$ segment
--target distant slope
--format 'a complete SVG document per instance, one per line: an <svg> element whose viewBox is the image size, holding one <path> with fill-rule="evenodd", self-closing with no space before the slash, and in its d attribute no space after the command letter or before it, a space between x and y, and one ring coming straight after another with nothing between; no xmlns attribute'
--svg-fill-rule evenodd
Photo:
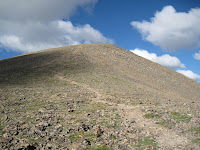
<svg viewBox="0 0 200 150"><path fill-rule="evenodd" d="M9 85L11 86L18 85L29 85L38 83L42 84L43 81L48 80L54 80L56 74L62 74L67 78L81 83L85 83L105 94L114 96L117 98L124 98L128 100L132 99L137 100L157 100L155 101L164 100L174 100L193 101L200 102L200 84L174 71L155 63L145 59L117 46L105 44L81 44L83 45L69 46L41 51L3 60L0 61L0 85L1 87Z"/></svg>

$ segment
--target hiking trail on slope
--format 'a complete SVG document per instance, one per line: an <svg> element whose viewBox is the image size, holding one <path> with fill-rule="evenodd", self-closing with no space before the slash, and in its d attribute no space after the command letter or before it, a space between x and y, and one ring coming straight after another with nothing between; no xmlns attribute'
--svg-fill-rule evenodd
<svg viewBox="0 0 200 150"><path fill-rule="evenodd" d="M189 144L188 143L188 139L184 137L179 135L174 131L160 125L153 123L151 119L148 119L144 118L144 114L141 110L144 106L139 105L135 106L124 104L119 104L112 102L106 101L106 95L101 94L99 91L86 84L74 81L66 78L62 75L56 75L55 77L60 80L65 81L71 84L76 85L85 89L93 93L95 93L96 97L92 99L94 103L98 103L98 102L107 104L117 108L120 113L120 115L124 117L124 122L131 122L133 119L135 122L134 126L141 128L146 135L147 136L155 135L153 136L157 137L156 140L161 150L162 149L174 149L174 147L176 147L178 143L182 143L178 149L184 149L185 145Z"/></svg>

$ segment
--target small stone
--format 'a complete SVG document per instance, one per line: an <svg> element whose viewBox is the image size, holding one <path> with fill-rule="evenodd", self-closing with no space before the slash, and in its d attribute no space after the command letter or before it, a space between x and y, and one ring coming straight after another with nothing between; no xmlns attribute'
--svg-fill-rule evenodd
<svg viewBox="0 0 200 150"><path fill-rule="evenodd" d="M58 125L55 127L57 131L62 132L63 128L62 125L58 124L60 125Z"/></svg>
<svg viewBox="0 0 200 150"><path fill-rule="evenodd" d="M131 120L130 123L136 123L136 121L135 120Z"/></svg>
<svg viewBox="0 0 200 150"><path fill-rule="evenodd" d="M47 143L46 147L49 149L52 149L53 147L53 145L51 143Z"/></svg>
<svg viewBox="0 0 200 150"><path fill-rule="evenodd" d="M91 128L87 125L83 124L82 127L84 131L87 131Z"/></svg>
<svg viewBox="0 0 200 150"><path fill-rule="evenodd" d="M23 129L28 128L28 124L24 124L19 128Z"/></svg>
<svg viewBox="0 0 200 150"><path fill-rule="evenodd" d="M7 139L8 138L8 134L6 133L4 133L3 136L3 138Z"/></svg>
<svg viewBox="0 0 200 150"><path fill-rule="evenodd" d="M38 113L44 113L45 112L41 107L38 111Z"/></svg>
<svg viewBox="0 0 200 150"><path fill-rule="evenodd" d="M68 110L68 112L75 112L73 111L75 110L72 109Z"/></svg>
<svg viewBox="0 0 200 150"><path fill-rule="evenodd" d="M104 134L102 133L104 132L99 125L98 127L97 125L97 137L99 137Z"/></svg>
<svg viewBox="0 0 200 150"><path fill-rule="evenodd" d="M45 137L47 134L48 133L43 133L42 132L41 137Z"/></svg>
<svg viewBox="0 0 200 150"><path fill-rule="evenodd" d="M31 150L35 150L37 147L33 145L29 145L24 149Z"/></svg>
<svg viewBox="0 0 200 150"><path fill-rule="evenodd" d="M130 137L128 138L134 139L138 136L136 134L132 134L128 136Z"/></svg>
<svg viewBox="0 0 200 150"><path fill-rule="evenodd" d="M118 149L127 149L128 145L129 144L120 144L119 146L118 144Z"/></svg>

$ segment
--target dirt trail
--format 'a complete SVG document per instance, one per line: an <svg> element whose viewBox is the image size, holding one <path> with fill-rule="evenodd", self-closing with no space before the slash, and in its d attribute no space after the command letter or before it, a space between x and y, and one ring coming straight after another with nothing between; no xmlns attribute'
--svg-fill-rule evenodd
<svg viewBox="0 0 200 150"><path fill-rule="evenodd" d="M101 94L99 91L83 83L76 82L66 78L61 75L57 75L56 78L60 80L68 82L68 83L76 85L88 90L89 91L93 93L95 93L96 97L92 99L94 103L98 103L99 102L108 104L113 106L118 109L118 110L120 113L120 115L124 117L124 122L126 121L131 122L133 119L136 123L135 122L134 126L141 128L146 135L147 136L153 135L157 137L156 140L161 150L162 149L169 149L167 150L176 149L173 147L177 147L178 142L180 146L181 147L176 150L180 149L180 150L185 148L185 147L188 143L188 139L179 135L174 131L157 124L153 123L151 119L148 119L144 118L144 113L141 111L142 107L143 106L137 105L139 106L135 106L123 104L118 104L113 102L109 102L104 99L106 99L106 95ZM181 142L181 146L180 144Z"/></svg>

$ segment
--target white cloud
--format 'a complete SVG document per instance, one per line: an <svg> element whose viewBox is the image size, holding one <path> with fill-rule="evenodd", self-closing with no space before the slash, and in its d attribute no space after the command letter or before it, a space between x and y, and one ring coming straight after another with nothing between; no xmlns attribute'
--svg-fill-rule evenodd
<svg viewBox="0 0 200 150"><path fill-rule="evenodd" d="M148 51L139 49L135 49L133 50L129 50L132 52L140 56L150 60L154 62L158 63L162 65L172 69L181 68L185 68L185 65L181 63L181 62L177 57L173 56L171 56L167 54L161 56L157 56L157 54L153 53L149 53Z"/></svg>
<svg viewBox="0 0 200 150"><path fill-rule="evenodd" d="M15 50L23 52L29 52L44 49L63 46L68 45L84 43L88 42L103 43L112 43L112 40L103 36L101 32L95 29L88 24L82 25L74 25L69 21L63 21L62 19L70 17L75 11L79 7L83 7L88 10L94 6L97 0L61 0L57 1L53 0L35 0L31 1L21 0L16 1L10 0L0 1L0 47L6 47L9 49Z"/></svg>
<svg viewBox="0 0 200 150"><path fill-rule="evenodd" d="M160 11L155 12L155 17L151 18L150 22L144 20L141 22L136 21L132 21L131 24L134 27L139 30L139 31L142 35L144 39L156 45L161 47L163 49L171 51L179 49L188 49L199 48L200 46L200 27L199 29L200 21L200 8L195 8L190 10L188 13L184 12L176 12L176 10L171 6L166 6Z"/></svg>
<svg viewBox="0 0 200 150"><path fill-rule="evenodd" d="M196 81L200 80L200 75L196 74L189 70L178 70L176 71L186 76L187 77L192 79Z"/></svg>
<svg viewBox="0 0 200 150"><path fill-rule="evenodd" d="M194 54L194 58L197 60L200 60L200 50L199 52Z"/></svg>

